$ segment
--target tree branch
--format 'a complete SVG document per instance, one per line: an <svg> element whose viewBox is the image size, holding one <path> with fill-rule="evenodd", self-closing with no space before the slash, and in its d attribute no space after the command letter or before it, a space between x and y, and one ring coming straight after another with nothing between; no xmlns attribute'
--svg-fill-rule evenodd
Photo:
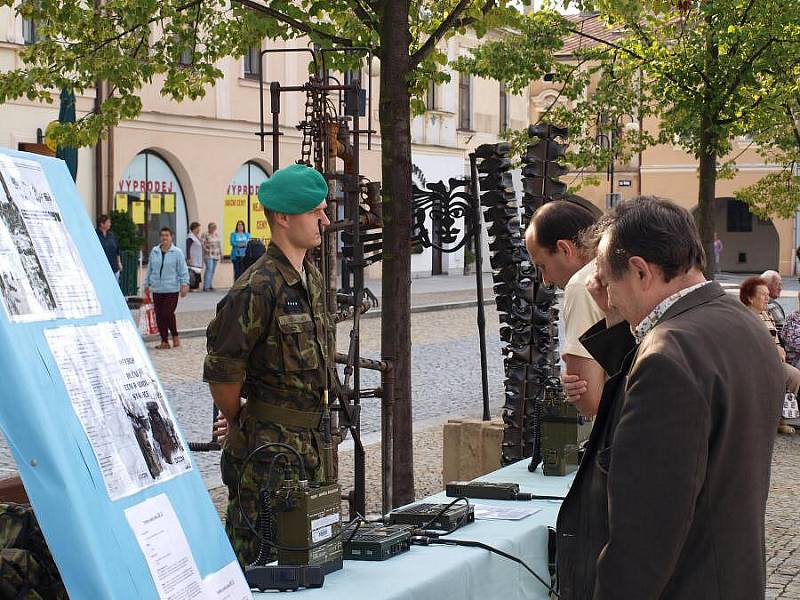
<svg viewBox="0 0 800 600"><path fill-rule="evenodd" d="M370 15L368 11L369 3L365 0L363 5L361 0L352 0L352 3L354 12L361 22L369 29L377 33L377 27L372 15Z"/></svg>
<svg viewBox="0 0 800 600"><path fill-rule="evenodd" d="M467 6L471 0L460 0L450 13L440 24L420 48L412 54L410 62L411 69L416 67L433 49L450 29L464 27L474 22L473 18L460 18ZM487 14L496 6L496 0L487 0L481 9L483 15Z"/></svg>
<svg viewBox="0 0 800 600"><path fill-rule="evenodd" d="M775 38L770 37L764 45L756 51L754 55L748 59L743 61L741 69L731 83L725 90L722 96L722 101L723 105L728 101L740 84L746 72L748 72L752 69L753 65L758 58L776 41Z"/></svg>
<svg viewBox="0 0 800 600"><path fill-rule="evenodd" d="M139 23L101 42L98 46L94 47L90 53L77 55L76 59L81 59L96 53L100 50L143 27L148 26L162 18L160 14L143 23ZM176 8L176 12L181 12L196 5L199 7L203 0L194 0Z"/></svg>
<svg viewBox="0 0 800 600"><path fill-rule="evenodd" d="M784 106L789 119L796 142L797 142L798 150L800 150L800 124L795 116L788 101ZM798 105L800 105L800 100L797 100Z"/></svg>
<svg viewBox="0 0 800 600"><path fill-rule="evenodd" d="M270 7L258 3L251 0L232 0L232 2L238 3L251 10L262 13L275 19L301 32L311 35L315 35L329 40L337 44L348 46L352 46L352 40L336 36L297 20Z"/></svg>
<svg viewBox="0 0 800 600"><path fill-rule="evenodd" d="M750 0L743 13L742 17L739 21L739 27L743 27L747 20L750 12L754 6L756 0ZM734 57L738 52L740 44L740 40L737 40L731 47L729 54Z"/></svg>
<svg viewBox="0 0 800 600"><path fill-rule="evenodd" d="M745 115L752 111L756 109L763 99L763 96L759 96L753 103L753 104L746 109L742 111L742 115L737 117L732 117L724 119L715 119L714 122L717 125L724 126L729 125L743 119Z"/></svg>
<svg viewBox="0 0 800 600"><path fill-rule="evenodd" d="M629 49L614 43L570 27L567 31L620 51L638 60L643 66L649 62L644 57ZM692 96L696 95L695 90L683 84L668 73L663 73L664 77L686 93ZM701 77L704 76L698 71Z"/></svg>

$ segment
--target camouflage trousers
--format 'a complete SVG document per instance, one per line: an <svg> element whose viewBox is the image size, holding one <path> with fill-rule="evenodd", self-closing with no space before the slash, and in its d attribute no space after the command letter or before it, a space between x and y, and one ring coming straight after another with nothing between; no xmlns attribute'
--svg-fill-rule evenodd
<svg viewBox="0 0 800 600"><path fill-rule="evenodd" d="M260 421L245 414L237 427L231 427L226 439L221 459L221 473L223 482L228 488L228 502L226 512L226 532L239 562L243 567L254 562L259 553L260 541L258 533L260 491L268 486L274 488L283 478L284 468L287 463L294 477L300 477L296 459L291 452L280 448L266 448L259 451L245 464L247 456L260 446L271 443L284 443L296 449L303 458L306 468L306 475L309 481L321 481L323 474L318 451L317 432L307 429L301 429ZM276 458L280 453L287 455L288 459ZM275 464L272 474L269 468Z"/></svg>

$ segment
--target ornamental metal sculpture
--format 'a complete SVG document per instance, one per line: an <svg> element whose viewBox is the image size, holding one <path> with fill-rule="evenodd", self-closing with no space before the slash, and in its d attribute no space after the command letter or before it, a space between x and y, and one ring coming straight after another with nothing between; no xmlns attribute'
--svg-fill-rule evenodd
<svg viewBox="0 0 800 600"><path fill-rule="evenodd" d="M448 187L441 181L425 185L428 189L424 190L414 185L412 196L412 222L411 241L427 248L434 248L442 252L450 253L458 251L474 239L480 216L475 213L474 202L469 180L450 178ZM463 226L458 225L463 220Z"/></svg>

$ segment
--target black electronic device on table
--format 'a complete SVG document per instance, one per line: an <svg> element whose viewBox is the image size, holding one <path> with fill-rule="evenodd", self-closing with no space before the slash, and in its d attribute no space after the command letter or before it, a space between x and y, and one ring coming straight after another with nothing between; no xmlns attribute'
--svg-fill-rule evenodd
<svg viewBox="0 0 800 600"><path fill-rule="evenodd" d="M451 531L475 521L474 507L467 504L446 504L423 503L397 509L391 512L389 516L390 524L397 524L410 525L427 529Z"/></svg>
<svg viewBox="0 0 800 600"><path fill-rule="evenodd" d="M343 556L345 560L379 561L386 560L409 550L414 527L409 525L386 525L382 523L362 523L356 530L355 526L347 528L343 533Z"/></svg>
<svg viewBox="0 0 800 600"><path fill-rule="evenodd" d="M446 495L449 497L461 497L477 499L516 500L563 500L564 496L543 495L528 493L519 491L519 484L515 483L483 482L479 481L469 482L454 481L446 484Z"/></svg>
<svg viewBox="0 0 800 600"><path fill-rule="evenodd" d="M269 590L292 591L304 588L319 588L323 586L324 580L324 574L321 567L313 565L262 565L260 566L249 566L245 568L245 574L249 587L263 592Z"/></svg>

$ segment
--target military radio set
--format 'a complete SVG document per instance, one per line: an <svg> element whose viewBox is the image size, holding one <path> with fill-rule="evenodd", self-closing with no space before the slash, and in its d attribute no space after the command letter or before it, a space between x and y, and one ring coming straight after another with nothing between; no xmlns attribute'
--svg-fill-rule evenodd
<svg viewBox="0 0 800 600"><path fill-rule="evenodd" d="M501 462L505 465L530 457L529 470L534 471L541 463L544 475L564 475L578 468L581 444L588 439L592 421L581 416L573 406L566 402L560 380L557 324L558 312L554 305L555 289L544 284L540 273L530 260L525 247L523 234L536 210L546 202L562 198L567 186L557 179L569 170L557 161L563 157L567 146L555 140L567 138L568 130L545 124L529 126L528 134L539 141L528 145L522 159L523 206L517 203L511 174L510 145L505 143L480 146L475 153L481 193L480 200L488 227L495 294L501 323L500 336L506 344L504 350L505 384L506 390L503 411L504 431Z"/></svg>

